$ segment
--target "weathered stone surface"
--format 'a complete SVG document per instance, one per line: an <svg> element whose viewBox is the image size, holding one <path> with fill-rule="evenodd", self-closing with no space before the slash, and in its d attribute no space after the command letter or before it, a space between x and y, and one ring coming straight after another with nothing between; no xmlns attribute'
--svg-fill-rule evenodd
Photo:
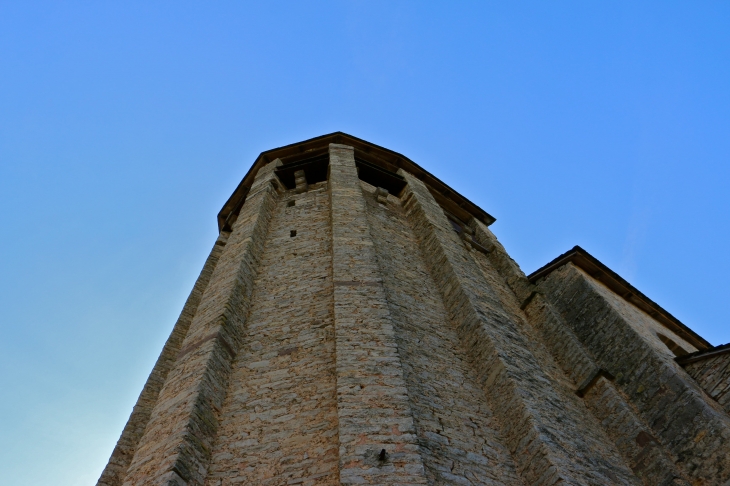
<svg viewBox="0 0 730 486"><path fill-rule="evenodd" d="M337 386L340 451L340 480L342 484L427 484L414 430L413 417L403 377L403 372L381 274L366 214L365 201L359 181L352 147L330 144L330 188L333 247L332 254ZM379 460L378 454L385 449L385 460Z"/></svg>
<svg viewBox="0 0 730 486"><path fill-rule="evenodd" d="M583 260L557 259L527 278L487 227L494 219L401 155L340 133L262 154L219 216L222 232L97 484L107 486L172 485L502 485L730 485L730 352L714 348L643 295L614 274L609 286L595 272L613 273L591 256L590 275Z"/></svg>
<svg viewBox="0 0 730 486"><path fill-rule="evenodd" d="M231 362L240 347L255 276L268 228L268 224L276 199L276 191L272 183L274 162L260 171L210 280L177 357L175 366L169 373L129 468L123 484L127 486L150 484L202 484L205 478L212 447L217 431L218 416L226 391Z"/></svg>
<svg viewBox="0 0 730 486"><path fill-rule="evenodd" d="M500 425L506 445L515 459L518 470L528 484L636 484L637 480L621 459L614 447L599 431L580 427L591 423L571 397L562 390L561 384L546 372L548 358L530 338L520 321L519 308L507 309L499 294L499 279L488 280L454 232L445 215L424 184L409 174L403 173L408 183L405 207L435 279L442 289L444 301L474 364L477 377L492 401L491 406Z"/></svg>
<svg viewBox="0 0 730 486"><path fill-rule="evenodd" d="M651 435L650 429L641 420L610 381L613 377L598 366L556 310L527 278L508 256L493 234L479 222L473 222L477 241L489 249L487 259L502 277L514 294L523 296L522 308L530 325L540 333L540 340L544 343L567 376L571 378L577 394L585 399L586 404L605 430L637 477L647 485L672 484L688 484L669 456L659 447Z"/></svg>
<svg viewBox="0 0 730 486"><path fill-rule="evenodd" d="M572 264L568 264L551 273L538 287L560 312L571 329L593 356L596 363L615 377L617 387L637 411L643 422L651 428L652 435L674 460L678 468L696 484L721 484L730 479L730 417L704 393L698 384L688 376L674 360L674 356L652 332L654 326L648 323L651 318L621 299Z"/></svg>
<svg viewBox="0 0 730 486"><path fill-rule="evenodd" d="M332 272L329 198L325 182L310 187L308 192L286 195L279 200L266 242L260 270L254 283L253 303L247 323L244 344L233 365L228 394L221 413L220 427L206 484L217 486L233 484L288 484L316 485L338 484L338 432L332 304ZM289 236L296 229L296 237Z"/></svg>
<svg viewBox="0 0 730 486"><path fill-rule="evenodd" d="M728 413L730 413L730 350L726 345L722 353L716 353L705 357L700 355L695 359L684 365L684 369L690 374L705 391L709 396L718 402L724 409Z"/></svg>
<svg viewBox="0 0 730 486"><path fill-rule="evenodd" d="M486 396L477 382L453 323L449 319L438 289L419 251L414 251L418 244L398 199L390 195L384 206L376 189L363 182L366 194L368 219L383 278L398 345L424 463L431 484L520 484L511 455L503 445Z"/></svg>
<svg viewBox="0 0 730 486"><path fill-rule="evenodd" d="M137 447L146 427L163 385L171 368L174 365L181 346L205 290L228 238L229 233L223 231L216 241L193 288L175 325L147 381L107 465L98 482L99 486L120 486L123 481Z"/></svg>

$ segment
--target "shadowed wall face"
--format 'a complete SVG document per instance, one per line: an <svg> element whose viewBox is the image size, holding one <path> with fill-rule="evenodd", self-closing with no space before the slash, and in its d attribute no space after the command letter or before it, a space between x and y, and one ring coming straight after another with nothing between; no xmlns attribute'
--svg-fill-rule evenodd
<svg viewBox="0 0 730 486"><path fill-rule="evenodd" d="M712 398L730 414L730 349L725 346L724 352L708 356L704 358L691 361L684 366L685 370L690 374L706 392Z"/></svg>
<svg viewBox="0 0 730 486"><path fill-rule="evenodd" d="M412 407L425 467L431 484L446 484L467 480L476 484L490 480L505 484L520 484L511 456L500 441L496 423L483 390L479 386L442 301L437 286L429 272L399 199L391 195L384 202L378 199L376 188L363 182L368 218L395 327L399 353L404 364L404 374Z"/></svg>

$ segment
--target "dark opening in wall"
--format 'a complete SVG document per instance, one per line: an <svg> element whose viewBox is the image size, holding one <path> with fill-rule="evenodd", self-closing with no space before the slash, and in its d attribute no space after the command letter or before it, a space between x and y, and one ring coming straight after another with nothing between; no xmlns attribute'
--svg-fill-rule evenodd
<svg viewBox="0 0 730 486"><path fill-rule="evenodd" d="M452 214L443 208L441 208L449 221L453 230L459 233L466 232L470 234L472 233L472 231L468 224L467 224L458 217Z"/></svg>
<svg viewBox="0 0 730 486"><path fill-rule="evenodd" d="M291 230L290 233L290 237L295 237L297 235L297 231L295 230Z"/></svg>
<svg viewBox="0 0 730 486"><path fill-rule="evenodd" d="M406 185L405 179L398 174L377 166L371 163L356 157L355 160L358 171L359 179L376 187L381 187L385 189L391 194L398 197Z"/></svg>
<svg viewBox="0 0 730 486"><path fill-rule="evenodd" d="M451 218L448 218L453 230L457 233L460 234L463 230L463 225Z"/></svg>
<svg viewBox="0 0 730 486"><path fill-rule="evenodd" d="M678 357L690 353L684 349L671 339L659 333L657 333L658 338L674 353L674 355Z"/></svg>
<svg viewBox="0 0 730 486"><path fill-rule="evenodd" d="M295 206L296 202L295 200L290 200L292 201L288 201L287 206L287 207L291 207Z"/></svg>
<svg viewBox="0 0 730 486"><path fill-rule="evenodd" d="M275 172L278 178L287 189L293 189L296 187L295 176L296 171L303 170L308 184L313 184L327 180L327 176L329 160L329 155L325 153L320 155L301 160L295 162L287 163L277 168Z"/></svg>

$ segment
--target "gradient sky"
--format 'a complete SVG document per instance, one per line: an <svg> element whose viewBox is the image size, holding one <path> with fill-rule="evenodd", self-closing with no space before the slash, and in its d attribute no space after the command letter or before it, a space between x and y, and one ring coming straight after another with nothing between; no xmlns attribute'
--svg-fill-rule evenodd
<svg viewBox="0 0 730 486"><path fill-rule="evenodd" d="M492 230L528 274L578 243L713 344L728 342L730 164L730 2L362 2L0 2L0 447L0 483L10 485L94 485L217 235L216 214L260 152L339 129L406 155L496 217Z"/></svg>

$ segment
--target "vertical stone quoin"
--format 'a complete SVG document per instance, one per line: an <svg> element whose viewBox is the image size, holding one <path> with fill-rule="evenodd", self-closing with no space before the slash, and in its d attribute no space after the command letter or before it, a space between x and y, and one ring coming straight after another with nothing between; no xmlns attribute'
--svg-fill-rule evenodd
<svg viewBox="0 0 730 486"><path fill-rule="evenodd" d="M368 224L364 199L359 180L352 147L335 144L329 144L329 186L331 198L334 319L336 350L336 369L340 451L340 484L402 485L427 484L423 463L418 449L413 420L385 292Z"/></svg>
<svg viewBox="0 0 730 486"><path fill-rule="evenodd" d="M339 484L339 449L335 372L335 350L332 308L330 199L326 181L310 184L306 192L286 191L279 199L269 229L247 320L245 342L233 363L226 398L220 415L218 433L206 481L207 486L251 485L272 486L294 484L298 486L334 486Z"/></svg>
<svg viewBox="0 0 730 486"><path fill-rule="evenodd" d="M404 198L404 207L419 238L423 254L429 262L434 278L442 288L444 301L466 347L481 383L492 400L492 409L501 426L502 434L522 476L528 484L545 485L562 483L580 485L619 484L640 484L611 443L594 441L594 437L583 437L575 422L563 409L564 401L530 350L531 346L509 313L505 311L493 291L470 260L463 245L441 208L422 181L401 169L408 184ZM555 420L560 421L561 429L555 426Z"/></svg>
<svg viewBox="0 0 730 486"><path fill-rule="evenodd" d="M455 328L451 325L439 291L418 248L418 244L398 198L384 189L374 187L361 181L366 198L370 231L376 251L392 320L421 453L429 484L444 485L499 484L505 486L525 486L516 471L515 465L499 434L485 393L477 381Z"/></svg>
<svg viewBox="0 0 730 486"><path fill-rule="evenodd" d="M215 243L172 331L142 391L107 465L98 481L97 486L120 486L122 482L146 427L170 369L174 366L176 358L206 288L229 236L230 232L221 232Z"/></svg>
<svg viewBox="0 0 730 486"><path fill-rule="evenodd" d="M203 485L217 429L218 416L224 399L232 360L240 347L255 277L270 219L277 198L275 166L281 162L275 161L260 169L213 274L177 357L176 365L169 374L130 466L124 482L124 486L159 485Z"/></svg>

